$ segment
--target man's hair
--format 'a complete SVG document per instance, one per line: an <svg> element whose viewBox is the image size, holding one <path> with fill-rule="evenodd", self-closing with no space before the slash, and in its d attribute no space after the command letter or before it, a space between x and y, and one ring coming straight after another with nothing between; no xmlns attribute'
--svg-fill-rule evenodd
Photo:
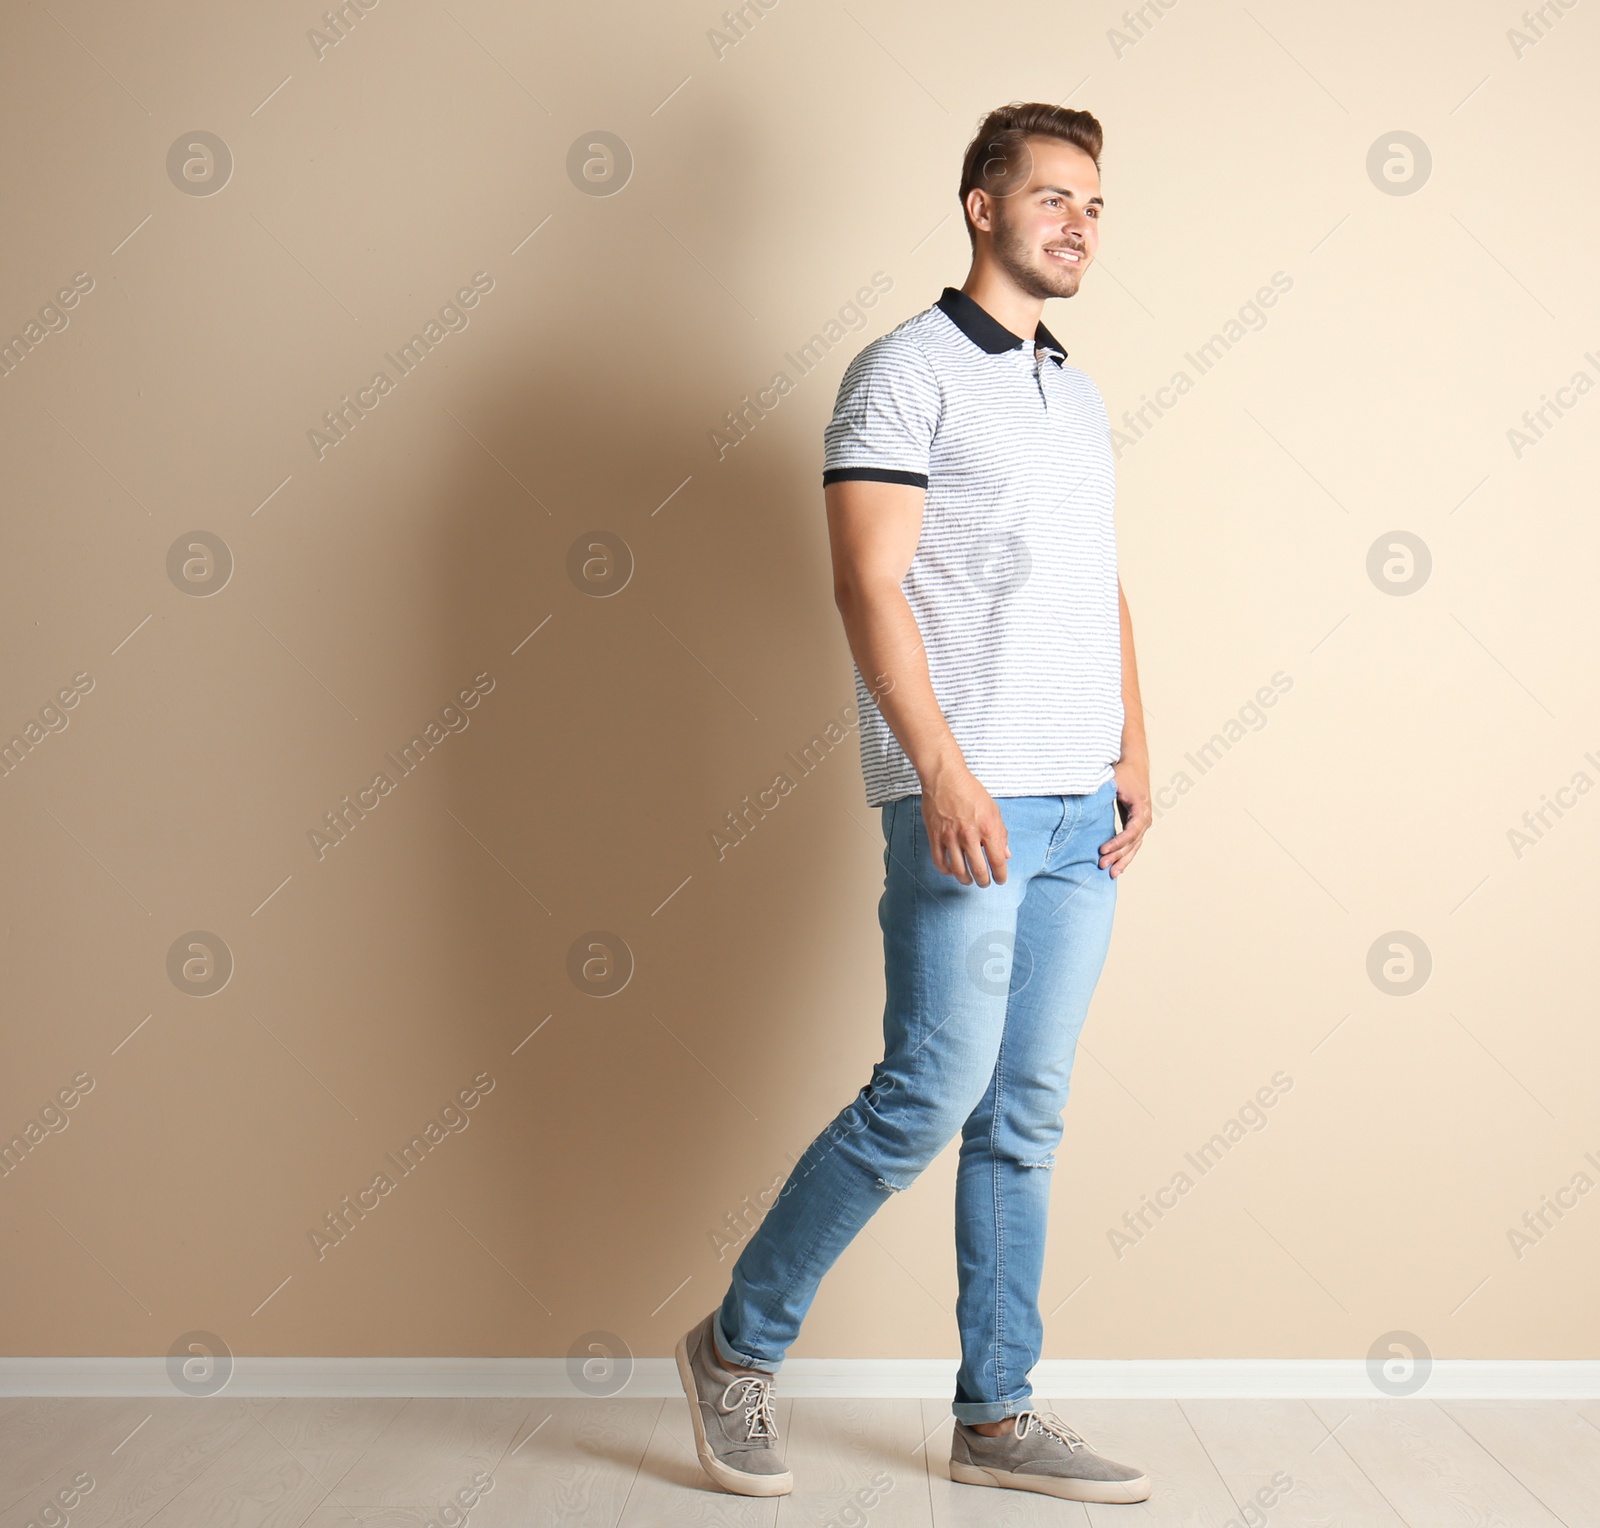
<svg viewBox="0 0 1600 1528"><path fill-rule="evenodd" d="M976 248L976 231L965 211L968 192L975 188L1003 197L1025 185L1033 165L1026 141L1031 135L1054 138L1074 145L1090 156L1098 171L1103 142L1102 126L1091 113L1044 103L1013 102L986 115L964 154L959 193L970 244Z"/></svg>

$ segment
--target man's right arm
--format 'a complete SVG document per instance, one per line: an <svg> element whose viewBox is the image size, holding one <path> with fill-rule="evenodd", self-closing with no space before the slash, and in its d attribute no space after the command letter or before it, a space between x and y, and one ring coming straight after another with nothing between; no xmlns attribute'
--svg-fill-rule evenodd
<svg viewBox="0 0 1600 1528"><path fill-rule="evenodd" d="M932 689L924 645L913 613L901 587L920 539L925 489L901 483L848 479L827 484L825 494L833 567L834 596L857 667L885 719L918 774L922 787L922 808L934 867L964 884L1005 883L1008 852L1005 823L994 800L969 769Z"/></svg>

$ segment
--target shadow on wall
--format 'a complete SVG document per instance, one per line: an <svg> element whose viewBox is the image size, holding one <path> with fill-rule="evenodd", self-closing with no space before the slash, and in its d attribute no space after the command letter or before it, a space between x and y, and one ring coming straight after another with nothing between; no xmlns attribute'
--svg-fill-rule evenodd
<svg viewBox="0 0 1600 1528"><path fill-rule="evenodd" d="M446 799L483 846L461 833L438 898L451 949L478 953L469 984L503 1054L508 1085L482 1192L501 1209L497 1251L538 1290L551 1315L523 1301L525 1324L486 1335L490 1351L561 1356L582 1332L615 1329L635 1352L667 1352L678 1331L720 1294L726 1271L705 1234L725 1207L762 1188L860 1087L880 1042L881 987L865 984L880 956L875 910L882 872L878 813L863 805L855 731L740 845L719 858L711 832L775 776L828 722L853 713L853 671L832 599L820 480L821 437L835 382L821 375L720 463L706 430L773 370L742 313L717 323L685 318L696 345L650 335L596 284L570 301L561 340L527 346L540 359L488 369L458 407L458 442L439 484L433 533L446 673L494 675L480 746L445 753ZM650 1316L685 1278L699 1274L683 1297ZM855 931L847 951L828 928L835 920ZM551 1016L515 1058L505 1054ZM819 1087L818 1055L835 1057ZM808 1076L798 1093L781 1079Z"/></svg>

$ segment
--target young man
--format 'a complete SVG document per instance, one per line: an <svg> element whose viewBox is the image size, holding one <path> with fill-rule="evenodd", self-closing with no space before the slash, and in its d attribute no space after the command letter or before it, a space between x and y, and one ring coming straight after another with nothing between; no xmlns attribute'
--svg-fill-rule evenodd
<svg viewBox="0 0 1600 1528"><path fill-rule="evenodd" d="M1076 1044L1109 941L1116 888L1151 822L1147 757L1129 615L1117 575L1109 422L1100 393L1041 322L1045 299L1074 296L1099 245L1101 127L1090 113L1034 103L1005 106L985 119L965 156L960 192L974 257L964 284L867 346L846 369L825 439L824 482L837 602L854 658L867 805L881 807L886 878L879 914L885 945L884 1057L854 1100L807 1149L735 1264L726 1296L676 1347L703 1468L728 1491L765 1497L790 1491L772 1408L773 1379L826 1271L889 1195L906 1189L959 1130L956 1206L959 1364L950 1478L1100 1503L1144 1501L1152 1486L1139 1470L1101 1457L1054 1413L1032 1409L1029 1375L1043 1343L1039 1301L1051 1180Z"/></svg>

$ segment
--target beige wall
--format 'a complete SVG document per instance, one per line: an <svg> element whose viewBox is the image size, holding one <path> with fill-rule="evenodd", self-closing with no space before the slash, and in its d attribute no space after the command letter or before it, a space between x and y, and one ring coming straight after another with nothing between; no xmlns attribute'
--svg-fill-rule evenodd
<svg viewBox="0 0 1600 1528"><path fill-rule="evenodd" d="M1012 6L991 35L970 6L774 4L718 55L713 4L552 9L376 3L318 58L315 6L120 11L71 1L14 17L5 75L4 335L17 334L81 272L78 300L0 382L7 482L2 733L38 739L2 780L6 1009L0 1133L23 1139L0 1186L8 1354L158 1354L196 1328L247 1354L560 1355L594 1329L658 1356L725 1288L715 1232L759 1197L864 1080L881 1042L880 841L852 738L720 860L712 831L852 698L850 661L831 599L819 477L822 428L848 356L963 278L967 249L953 192L961 151L983 111L1008 99L1071 99L1106 125L1104 250L1080 297L1045 314L1118 418L1184 368L1195 384L1118 455L1120 549L1140 649L1157 783L1175 788L1122 890L1112 955L1085 1034L1060 1157L1044 1296L1048 1356L1364 1356L1384 1333L1414 1332L1437 1357L1595 1357L1600 1194L1585 1194L1517 1255L1507 1232L1581 1173L1600 1184L1592 943L1599 806L1590 790L1520 849L1507 835L1575 776L1600 781L1592 609L1597 400L1587 390L1529 446L1507 432L1577 373L1600 379L1600 316L1593 297L1596 14L1580 6L1518 44L1514 5L1224 8L1181 0L1119 42L1117 7ZM794 1356L952 1355L951 1151L873 1221L822 1288ZM444 1110L437 1147L323 1257L309 1234ZM602 1000L569 976L576 942L596 930L627 943L632 980ZM614 195L583 194L565 164L600 129L626 143L633 173ZM621 539L632 577L604 599L568 575L573 546L597 530ZM1369 977L1369 952L1396 931L1432 956L1426 985L1397 997ZM887 291L808 376L786 359L879 273ZM478 301L409 376L387 359L480 272ZM1427 183L1386 195L1366 166L1402 130L1432 153ZM1409 594L1367 572L1391 531L1421 538L1432 573ZM177 188L166 159L203 130L227 145L231 177ZM795 385L721 460L710 432L781 369ZM382 368L392 389L320 458L308 432ZM399 783L320 857L309 832L382 769ZM1276 1102L1206 1174L1185 1161L1278 1076ZM1109 1233L1184 1170L1194 1187L1118 1252ZM1201 376L1193 356L1279 272L1278 292ZM231 952L221 991L180 953L200 930ZM439 747L408 777L384 761L443 713Z"/></svg>

